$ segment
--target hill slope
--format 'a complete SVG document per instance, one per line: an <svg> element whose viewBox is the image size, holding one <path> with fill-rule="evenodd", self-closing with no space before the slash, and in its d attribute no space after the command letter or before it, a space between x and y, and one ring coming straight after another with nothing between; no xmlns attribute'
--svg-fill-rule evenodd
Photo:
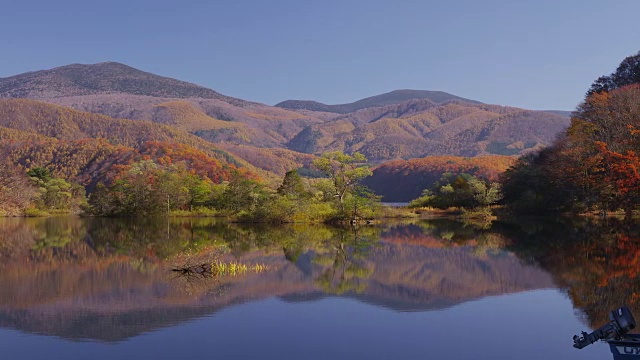
<svg viewBox="0 0 640 360"><path fill-rule="evenodd" d="M192 170L215 181L227 180L234 169L243 167L251 172L265 174L252 166L202 139L175 128L146 121L138 121L110 118L102 115L92 114L32 100L16 99L0 100L0 152L4 158L28 168L36 166L43 166L53 170L55 175L89 185L103 178L112 165L126 164L146 158L174 162L183 162Z"/></svg>
<svg viewBox="0 0 640 360"><path fill-rule="evenodd" d="M103 138L115 145L134 147L142 145L148 141L164 141L182 143L208 152L212 155L228 156L212 144L197 137L175 128L146 121L136 121L124 119L116 119L101 115L84 112L33 100L17 99L0 99L0 126L37 134L61 140L74 140L86 138Z"/></svg>

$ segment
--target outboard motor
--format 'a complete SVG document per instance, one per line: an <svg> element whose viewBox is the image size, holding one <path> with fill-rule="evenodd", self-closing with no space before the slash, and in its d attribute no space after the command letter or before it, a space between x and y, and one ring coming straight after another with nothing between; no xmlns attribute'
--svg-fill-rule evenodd
<svg viewBox="0 0 640 360"><path fill-rule="evenodd" d="M590 333L584 332L573 337L574 348L581 349L599 340L607 342L614 357L614 360L622 360L633 359L640 360L640 335L632 334L627 333L636 327L636 322L631 312L628 307L623 306L610 312L610 322Z"/></svg>

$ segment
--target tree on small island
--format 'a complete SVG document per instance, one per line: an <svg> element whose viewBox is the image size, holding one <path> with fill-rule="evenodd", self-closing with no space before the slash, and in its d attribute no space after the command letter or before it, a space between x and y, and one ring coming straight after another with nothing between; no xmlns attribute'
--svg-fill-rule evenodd
<svg viewBox="0 0 640 360"><path fill-rule="evenodd" d="M345 154L339 151L325 153L320 158L313 160L313 166L326 174L333 183L335 190L335 194L340 204L344 203L345 196L353 191L362 179L373 174L368 167L364 166L368 160L363 154L356 152L351 155Z"/></svg>
<svg viewBox="0 0 640 360"><path fill-rule="evenodd" d="M313 160L313 166L327 175L332 182L335 192L334 196L338 203L340 215L344 218L355 221L362 217L362 212L366 207L370 208L375 204L379 202L379 198L374 195L363 187L359 185L361 180L372 175L371 169L366 166L367 160L365 156L359 152L355 152L351 155L346 154L339 151L325 153L320 158Z"/></svg>
<svg viewBox="0 0 640 360"><path fill-rule="evenodd" d="M460 208L485 208L496 203L503 197L500 188L500 184L488 182L465 173L455 176L447 172L440 181L435 183L433 187L424 190L422 196L410 202L410 207L433 207L443 209L455 207Z"/></svg>

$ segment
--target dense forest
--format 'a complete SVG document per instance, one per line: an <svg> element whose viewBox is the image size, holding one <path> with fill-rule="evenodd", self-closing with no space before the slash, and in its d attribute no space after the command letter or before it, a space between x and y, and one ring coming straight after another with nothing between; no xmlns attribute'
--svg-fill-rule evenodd
<svg viewBox="0 0 640 360"><path fill-rule="evenodd" d="M519 212L541 213L548 212L577 212L598 211L604 214L610 211L624 210L628 218L640 205L640 159L638 155L640 146L640 53L625 59L611 75L601 77L594 82L586 94L585 100L579 105L573 114L570 127L553 145L537 153L523 157L502 176L505 203L512 209Z"/></svg>

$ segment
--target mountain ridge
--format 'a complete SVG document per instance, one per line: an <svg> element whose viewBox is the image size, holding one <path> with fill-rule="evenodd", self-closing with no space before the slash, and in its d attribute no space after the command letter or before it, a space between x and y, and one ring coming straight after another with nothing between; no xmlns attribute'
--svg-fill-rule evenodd
<svg viewBox="0 0 640 360"><path fill-rule="evenodd" d="M349 113L368 108L401 103L410 100L426 99L438 104L453 100L467 102L477 104L483 103L473 100L464 98L441 91L402 89L398 89L385 93L368 97L349 103L330 105L311 100L286 100L275 105L277 107L285 108L291 110L305 110L343 114Z"/></svg>

